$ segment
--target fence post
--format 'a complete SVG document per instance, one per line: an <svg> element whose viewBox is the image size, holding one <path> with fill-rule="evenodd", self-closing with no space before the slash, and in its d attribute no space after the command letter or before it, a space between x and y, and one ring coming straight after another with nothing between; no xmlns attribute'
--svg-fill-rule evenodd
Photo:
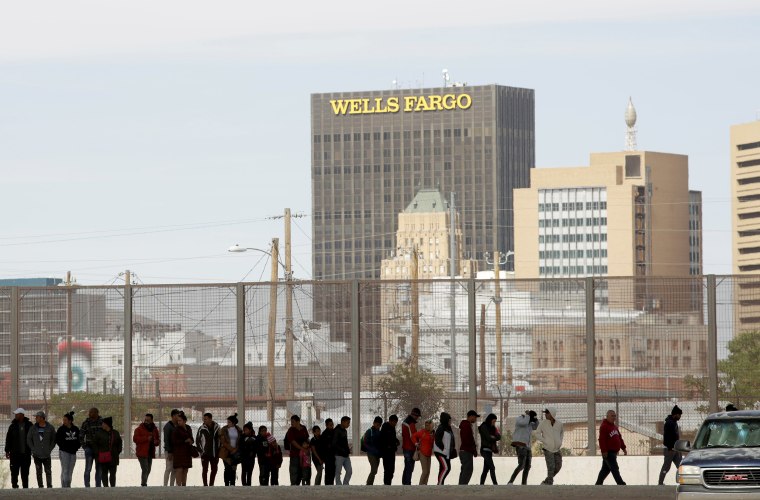
<svg viewBox="0 0 760 500"><path fill-rule="evenodd" d="M245 346L245 286L241 283L237 283L236 288L236 350L237 352L236 367L237 411L240 421L246 422L245 409L246 383ZM278 265L274 262L273 265Z"/></svg>
<svg viewBox="0 0 760 500"><path fill-rule="evenodd" d="M709 410L711 413L719 411L718 402L718 383L717 350L717 306L716 297L717 287L715 275L707 275L707 318L708 324L707 332L708 336L707 343L707 360L709 395Z"/></svg>
<svg viewBox="0 0 760 500"><path fill-rule="evenodd" d="M588 442L587 455L592 456L596 455L596 395L595 372L595 312L594 308L595 304L595 285L593 276L585 278L585 288L586 310L585 318L586 342L586 378L587 400L587 417L588 423L587 436Z"/></svg>
<svg viewBox="0 0 760 500"><path fill-rule="evenodd" d="M469 408L477 411L477 369L476 334L476 311L475 288L475 280L470 278L467 285L468 301L468 363L469 381L468 394Z"/></svg>
<svg viewBox="0 0 760 500"><path fill-rule="evenodd" d="M352 403L352 419L351 423L353 447L352 450L353 454L357 456L361 454L359 443L360 443L362 426L361 421L361 400L360 339L360 334L359 281L355 279L351 281L351 369L352 379L351 383Z"/></svg>
<svg viewBox="0 0 760 500"><path fill-rule="evenodd" d="M123 363L124 369L124 386L123 390L124 402L124 414L123 431L122 435L128 443L132 433L131 425L132 419L131 411L132 397L132 338L133 330L132 313L133 303L131 279L130 271L128 269L125 273L124 298L124 357ZM132 446L124 446L124 452L127 457L132 457Z"/></svg>
<svg viewBox="0 0 760 500"><path fill-rule="evenodd" d="M10 400L11 412L19 407L19 357L20 353L19 344L19 315L20 299L18 287L12 287L10 301L10 366L11 370L10 391Z"/></svg>

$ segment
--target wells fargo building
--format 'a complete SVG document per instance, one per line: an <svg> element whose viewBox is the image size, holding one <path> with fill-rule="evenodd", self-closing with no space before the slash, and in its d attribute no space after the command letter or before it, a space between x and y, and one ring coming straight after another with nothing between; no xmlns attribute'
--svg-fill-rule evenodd
<svg viewBox="0 0 760 500"><path fill-rule="evenodd" d="M534 90L495 85L312 94L311 99L313 253L313 274L316 279L380 278L381 261L395 249L394 237L398 215L411 201L420 188L437 188L448 198L448 192L456 193L455 205L463 220L463 257L483 261L484 252L513 250L513 188L527 187L535 157ZM332 304L316 304L318 317L320 309L345 309L342 301L335 297ZM331 323L338 339L344 337Z"/></svg>

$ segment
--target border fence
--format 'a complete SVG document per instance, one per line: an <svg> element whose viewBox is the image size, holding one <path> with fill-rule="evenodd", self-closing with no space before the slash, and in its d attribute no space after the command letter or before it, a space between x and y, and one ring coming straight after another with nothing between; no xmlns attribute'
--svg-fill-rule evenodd
<svg viewBox="0 0 760 500"><path fill-rule="evenodd" d="M93 405L112 417L126 442L146 411L165 421L171 408L183 408L192 422L200 422L203 412L212 412L219 422L236 411L241 421L268 425L280 439L292 414L299 414L308 426L346 415L352 417L352 439L355 443L375 415L404 417L416 405L427 419L446 409L457 422L471 409L496 414L507 444L516 415L553 405L565 427L565 454L590 455L597 453L597 425L609 408L617 411L630 454L660 454L662 422L676 403L685 411L680 423L685 436L697 429L704 415L729 401L748 409L760 401L757 361L748 346L760 345L753 322L760 321L760 279L710 275L690 278L598 278L523 280L424 280L282 281L275 283L244 283L0 288L0 414L9 416L18 405L31 412L43 409L57 426L62 415L73 409L79 424Z"/></svg>

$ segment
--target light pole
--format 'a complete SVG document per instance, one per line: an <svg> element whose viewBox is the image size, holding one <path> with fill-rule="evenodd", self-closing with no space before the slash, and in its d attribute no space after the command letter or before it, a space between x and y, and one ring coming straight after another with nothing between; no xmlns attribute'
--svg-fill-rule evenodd
<svg viewBox="0 0 760 500"><path fill-rule="evenodd" d="M489 258L491 254L485 253L486 264L494 264L494 295L493 300L496 306L495 311L496 356L496 366L497 384L502 384L504 379L503 374L503 351L502 342L501 319L501 315L500 276L500 265L507 263L508 257L515 254L511 250L504 253L496 251L492 262Z"/></svg>
<svg viewBox="0 0 760 500"><path fill-rule="evenodd" d="M270 293L268 346L268 402L267 406L270 425L274 426L274 399L275 395L274 372L276 307L277 297L276 283L278 279L278 265L284 267L287 288L286 299L286 349L285 358L286 386L286 396L292 399L294 390L293 375L293 345L292 322L292 272L290 268L290 256L286 255L287 266L279 260L279 240L275 237L272 241L272 252L252 247L242 247L236 244L227 250L232 253L242 253L248 251L257 251L272 257L272 283Z"/></svg>

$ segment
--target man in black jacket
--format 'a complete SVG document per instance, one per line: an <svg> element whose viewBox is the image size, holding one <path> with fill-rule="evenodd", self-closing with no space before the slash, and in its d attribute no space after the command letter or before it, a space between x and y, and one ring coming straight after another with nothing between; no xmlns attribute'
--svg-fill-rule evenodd
<svg viewBox="0 0 760 500"><path fill-rule="evenodd" d="M329 418L325 420L325 429L322 433L320 446L317 450L324 463L324 485L334 485L335 477L335 470L336 466L334 450L332 445L335 433L333 420Z"/></svg>
<svg viewBox="0 0 760 500"><path fill-rule="evenodd" d="M352 469L350 457L350 448L348 442L347 430L350 424L350 417L344 415L341 419L340 426L335 429L333 440L333 450L335 457L335 485L348 485L352 474ZM346 470L342 482L341 479L341 474L342 470Z"/></svg>
<svg viewBox="0 0 760 500"><path fill-rule="evenodd" d="M395 459L397 449L400 444L396 432L396 426L398 422L398 417L392 414L382 426L380 430L380 448L384 469L383 480L385 485L391 485L395 471Z"/></svg>
<svg viewBox="0 0 760 500"><path fill-rule="evenodd" d="M682 454L674 449L675 442L680 438L680 430L678 424L682 414L682 410L675 404L670 414L665 421L663 435L664 455L664 463L659 476L658 485L664 485L664 480L671 467L671 464L675 464L678 469L682 459Z"/></svg>
<svg viewBox="0 0 760 500"><path fill-rule="evenodd" d="M10 460L11 481L13 488L19 488L18 477L20 472L23 488L28 488L28 479L31 461L31 451L27 445L27 435L32 426L30 420L25 417L25 409L19 408L14 411L14 419L10 425L6 436L5 451L6 459Z"/></svg>

